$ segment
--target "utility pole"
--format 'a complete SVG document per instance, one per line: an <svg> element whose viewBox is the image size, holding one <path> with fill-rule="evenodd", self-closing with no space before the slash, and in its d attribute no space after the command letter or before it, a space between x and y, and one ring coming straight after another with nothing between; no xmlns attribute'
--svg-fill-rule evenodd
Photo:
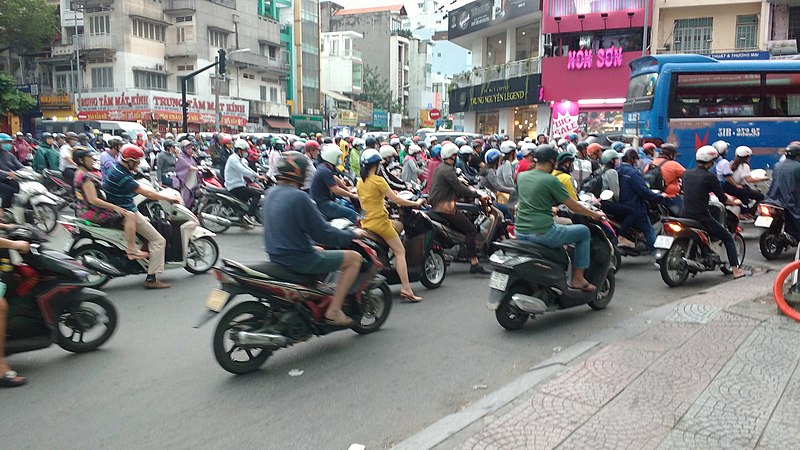
<svg viewBox="0 0 800 450"><path fill-rule="evenodd" d="M215 102L215 130L218 134L221 130L221 114L219 102L219 92L221 84L220 79L221 75L219 65L220 58L216 57L214 62L217 62L215 75L214 80L215 94L214 98ZM221 48L219 52L224 52Z"/></svg>
<svg viewBox="0 0 800 450"><path fill-rule="evenodd" d="M75 33L73 37L73 45L76 53L77 73L78 74L77 81L78 84L77 89L77 95L75 112L78 113L78 109L80 104L82 89L83 89L82 80L82 70L80 62L80 43L78 37L77 10L76 12L77 2L71 2L70 7L73 11L73 16L75 29Z"/></svg>

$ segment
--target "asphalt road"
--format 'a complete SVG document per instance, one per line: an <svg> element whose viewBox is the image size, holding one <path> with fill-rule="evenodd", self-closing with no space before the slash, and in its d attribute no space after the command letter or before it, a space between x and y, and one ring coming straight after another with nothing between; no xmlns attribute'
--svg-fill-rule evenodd
<svg viewBox="0 0 800 450"><path fill-rule="evenodd" d="M163 278L173 283L172 290L144 291L139 276L114 281L104 288L119 310L120 326L111 341L98 352L74 356L57 347L10 357L10 363L30 380L28 387L0 390L0 448L217 448L226 447L276 449L346 449L353 443L366 444L368 449L387 448L446 415L455 412L508 382L553 353L641 312L692 294L726 279L718 272L703 273L680 288L668 289L647 258L625 259L617 280L617 293L607 309L598 313L585 307L549 314L530 322L519 332L505 332L486 308L487 279L469 275L466 265L452 264L443 288L431 292L418 285L415 289L426 298L420 305L397 302L383 330L363 337L346 330L279 351L259 371L245 376L232 376L216 365L210 345L215 321L198 330L191 328L216 280L209 275L193 276L182 270L168 271ZM253 262L263 257L259 231L232 231L218 238L224 257ZM757 241L748 241L749 263L759 265ZM300 376L289 376L291 369L303 370Z"/></svg>

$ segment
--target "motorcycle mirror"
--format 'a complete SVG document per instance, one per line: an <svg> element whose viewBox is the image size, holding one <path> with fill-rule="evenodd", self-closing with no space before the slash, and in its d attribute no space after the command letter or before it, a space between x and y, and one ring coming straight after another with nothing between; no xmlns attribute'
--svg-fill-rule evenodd
<svg viewBox="0 0 800 450"><path fill-rule="evenodd" d="M768 178L766 170L762 169L756 169L751 171L751 177L755 179L766 179Z"/></svg>
<svg viewBox="0 0 800 450"><path fill-rule="evenodd" d="M353 224L349 220L342 218L339 218L335 219L330 222L331 226L340 230L343 230L351 228Z"/></svg>
<svg viewBox="0 0 800 450"><path fill-rule="evenodd" d="M608 201L612 199L613 199L613 191L609 190L605 190L601 192L600 196L600 200L604 201Z"/></svg>
<svg viewBox="0 0 800 450"><path fill-rule="evenodd" d="M579 200L582 202L591 202L593 197L591 194L585 193L581 193L579 197Z"/></svg>

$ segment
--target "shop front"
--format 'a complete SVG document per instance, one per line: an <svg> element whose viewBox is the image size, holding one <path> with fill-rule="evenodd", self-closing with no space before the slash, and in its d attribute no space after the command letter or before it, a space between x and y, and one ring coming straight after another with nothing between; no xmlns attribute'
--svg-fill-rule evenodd
<svg viewBox="0 0 800 450"><path fill-rule="evenodd" d="M49 95L41 94L39 97L39 108L44 119L65 120L71 118L75 118L76 114L70 96L66 94L60 95Z"/></svg>

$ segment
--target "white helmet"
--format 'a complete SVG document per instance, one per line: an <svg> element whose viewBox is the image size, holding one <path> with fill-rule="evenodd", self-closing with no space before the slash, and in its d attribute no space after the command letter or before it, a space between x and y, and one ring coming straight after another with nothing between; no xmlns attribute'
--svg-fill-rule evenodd
<svg viewBox="0 0 800 450"><path fill-rule="evenodd" d="M570 142L565 139L562 138L557 141L557 146L559 147L563 147L567 145Z"/></svg>
<svg viewBox="0 0 800 450"><path fill-rule="evenodd" d="M718 140L711 145L713 148L717 150L718 154L722 156L725 155L725 154L729 147L729 143L725 141L722 140Z"/></svg>
<svg viewBox="0 0 800 450"><path fill-rule="evenodd" d="M463 137L457 137L454 142L457 146L461 147L468 144L465 138Z"/></svg>
<svg viewBox="0 0 800 450"><path fill-rule="evenodd" d="M451 142L447 142L442 146L441 153L441 159L444 160L448 159L456 155L459 151L458 146Z"/></svg>
<svg viewBox="0 0 800 450"><path fill-rule="evenodd" d="M333 144L323 144L320 155L323 160L333 165L337 165L343 152L337 145Z"/></svg>
<svg viewBox="0 0 800 450"><path fill-rule="evenodd" d="M503 141L500 146L500 152L504 154L506 154L510 153L515 150L516 150L517 146L516 145L513 141L507 140L508 141Z"/></svg>
<svg viewBox="0 0 800 450"><path fill-rule="evenodd" d="M522 147L526 142L524 141L518 141L516 144L518 149L521 149Z"/></svg>
<svg viewBox="0 0 800 450"><path fill-rule="evenodd" d="M169 132L165 134L165 139L170 139L168 140L174 139L174 135L170 132Z"/></svg>
<svg viewBox="0 0 800 450"><path fill-rule="evenodd" d="M411 144L408 148L407 153L410 155L414 155L418 153L422 150L419 146L415 144Z"/></svg>
<svg viewBox="0 0 800 450"><path fill-rule="evenodd" d="M395 148L390 145L384 145L380 147L379 152L382 159L387 159L394 156L397 156L398 154Z"/></svg>
<svg viewBox="0 0 800 450"><path fill-rule="evenodd" d="M234 144L234 148L237 149L245 150L249 150L249 144L243 139L237 139Z"/></svg>
<svg viewBox="0 0 800 450"><path fill-rule="evenodd" d="M531 137L525 137L523 140L523 142L528 143L532 143L533 141Z"/></svg>
<svg viewBox="0 0 800 450"><path fill-rule="evenodd" d="M352 144L354 147L358 147L363 148L365 145L365 140L360 138L354 138Z"/></svg>
<svg viewBox="0 0 800 450"><path fill-rule="evenodd" d="M468 145L465 144L465 145L460 146L458 152L460 154L472 154L473 152L472 148Z"/></svg>
<svg viewBox="0 0 800 450"><path fill-rule="evenodd" d="M522 156L524 157L534 153L535 150L537 146L531 142L527 142L522 145L520 151Z"/></svg>
<svg viewBox="0 0 800 450"><path fill-rule="evenodd" d="M735 151L735 155L738 157L745 158L753 155L753 152L751 148L747 146L738 146Z"/></svg>
<svg viewBox="0 0 800 450"><path fill-rule="evenodd" d="M401 144L399 138L394 138L390 139L390 145L392 146Z"/></svg>
<svg viewBox="0 0 800 450"><path fill-rule="evenodd" d="M720 155L717 149L712 146L706 145L699 148L696 152L695 159L699 162L705 163L713 161L719 157Z"/></svg>

